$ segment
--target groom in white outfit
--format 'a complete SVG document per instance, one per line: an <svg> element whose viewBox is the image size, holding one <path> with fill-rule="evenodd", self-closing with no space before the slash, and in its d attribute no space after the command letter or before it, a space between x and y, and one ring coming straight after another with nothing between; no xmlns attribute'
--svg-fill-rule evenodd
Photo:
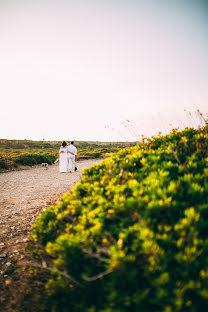
<svg viewBox="0 0 208 312"><path fill-rule="evenodd" d="M75 162L77 159L77 149L74 145L74 141L72 141L70 145L67 148L68 159L68 163L69 171L74 172L75 170Z"/></svg>

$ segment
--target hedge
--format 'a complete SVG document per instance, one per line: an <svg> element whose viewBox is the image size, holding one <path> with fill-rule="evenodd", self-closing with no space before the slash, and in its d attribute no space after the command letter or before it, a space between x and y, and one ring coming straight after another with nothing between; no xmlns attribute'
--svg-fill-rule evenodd
<svg viewBox="0 0 208 312"><path fill-rule="evenodd" d="M197 130L187 129L181 132L174 130L167 136L147 139L133 148L120 151L88 169L84 170L82 179L76 185L71 193L64 194L62 201L43 212L33 226L30 242L34 257L46 262L45 268L51 272L45 282L46 296L43 311L99 312L172 311L206 311L208 307L208 168L208 127Z"/></svg>

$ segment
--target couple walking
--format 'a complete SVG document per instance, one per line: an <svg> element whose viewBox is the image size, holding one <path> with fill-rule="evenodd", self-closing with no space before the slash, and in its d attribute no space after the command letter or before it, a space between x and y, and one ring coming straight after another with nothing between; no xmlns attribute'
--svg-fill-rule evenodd
<svg viewBox="0 0 208 312"><path fill-rule="evenodd" d="M61 172L66 173L68 170L69 168L69 172L74 172L75 170L75 162L77 159L77 149L74 145L74 144L73 140L70 145L67 145L67 144L64 140L59 151L59 172Z"/></svg>

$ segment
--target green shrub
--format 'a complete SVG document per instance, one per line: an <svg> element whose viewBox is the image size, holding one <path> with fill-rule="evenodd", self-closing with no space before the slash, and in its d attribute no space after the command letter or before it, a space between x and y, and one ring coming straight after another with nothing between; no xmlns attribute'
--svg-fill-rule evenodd
<svg viewBox="0 0 208 312"><path fill-rule="evenodd" d="M24 165L32 166L33 165L44 163L44 162L50 164L54 163L55 159L56 161L56 156L48 153L27 153L19 155L14 158L14 162L17 164Z"/></svg>
<svg viewBox="0 0 208 312"><path fill-rule="evenodd" d="M5 159L1 159L0 157L0 169L8 169L9 167L7 161Z"/></svg>
<svg viewBox="0 0 208 312"><path fill-rule="evenodd" d="M62 201L55 207L41 214L33 227L30 245L35 247L36 243L41 244L47 255L46 260L50 269L57 270L51 273L46 283L47 296L44 311L98 312L173 311L206 311L208 307L208 167L208 138L207 127L199 130L187 129L182 132L172 131L168 136L149 139L129 150L123 150L105 160L99 165L93 166L83 172L83 177L70 194L65 194Z"/></svg>

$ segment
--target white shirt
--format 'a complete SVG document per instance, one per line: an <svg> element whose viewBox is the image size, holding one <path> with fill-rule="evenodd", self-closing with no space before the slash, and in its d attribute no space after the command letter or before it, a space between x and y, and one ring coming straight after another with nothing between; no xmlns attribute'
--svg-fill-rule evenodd
<svg viewBox="0 0 208 312"><path fill-rule="evenodd" d="M74 153L72 154L77 155L77 148L75 146L71 144L71 146L70 144L67 148L68 151Z"/></svg>

